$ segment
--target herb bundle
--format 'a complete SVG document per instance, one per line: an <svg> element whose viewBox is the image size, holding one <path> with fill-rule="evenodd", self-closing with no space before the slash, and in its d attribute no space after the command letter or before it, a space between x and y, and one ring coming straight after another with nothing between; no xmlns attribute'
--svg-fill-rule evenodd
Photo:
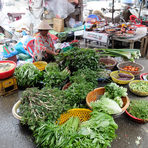
<svg viewBox="0 0 148 148"><path fill-rule="evenodd" d="M99 57L96 51L91 49L74 48L66 52L62 53L60 53L57 57L56 55L56 60L59 64L61 69L63 69L67 67L68 67L68 69L72 72L79 70L77 69L81 69L90 68L92 70L96 70L98 69Z"/></svg>
<svg viewBox="0 0 148 148"><path fill-rule="evenodd" d="M41 90L40 90L36 88L27 88L23 93L21 100L20 110L20 114L22 117L22 123L25 124L27 123L30 127L32 129L34 129L38 124L38 122L45 121L48 119L50 122L54 122L57 120L61 113L71 108L71 107L63 97L63 94L61 90L55 89L44 88Z"/></svg>
<svg viewBox="0 0 148 148"><path fill-rule="evenodd" d="M148 118L148 100L131 100L130 104L127 110L131 115L140 119L147 120Z"/></svg>
<svg viewBox="0 0 148 148"><path fill-rule="evenodd" d="M24 88L28 87L35 86L35 84L37 84L42 78L42 72L38 70L36 66L31 63L27 63L23 65L18 67L15 69L15 73L14 74L17 80L17 83L19 87L24 87Z"/></svg>
<svg viewBox="0 0 148 148"><path fill-rule="evenodd" d="M54 63L49 63L45 68L44 79L43 81L45 86L48 87L55 88L53 87L60 88L65 84L66 80L70 75L70 73L66 67L63 71L60 71L59 66L58 68L58 64Z"/></svg>

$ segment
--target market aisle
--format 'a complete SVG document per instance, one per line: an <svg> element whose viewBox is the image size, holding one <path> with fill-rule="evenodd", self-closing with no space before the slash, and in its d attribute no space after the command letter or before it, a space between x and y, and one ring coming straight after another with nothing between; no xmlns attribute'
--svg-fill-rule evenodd
<svg viewBox="0 0 148 148"><path fill-rule="evenodd" d="M31 134L26 128L21 126L19 121L13 117L11 110L16 101L19 99L21 92L20 90L19 92L9 96L5 97L0 97L0 144L0 148L35 148L35 145L31 139ZM115 119L115 120L119 127L116 133L117 133L117 139L113 141L112 146L112 148L147 148L148 146L148 124L140 124L133 122L124 115L123 115L119 118ZM147 62L148 60L142 59L136 61L145 67L144 73L148 71L148 66ZM132 99L137 99L140 97L137 97L129 93L129 98ZM139 142L139 145L136 145L136 141ZM141 138L139 141L137 137Z"/></svg>

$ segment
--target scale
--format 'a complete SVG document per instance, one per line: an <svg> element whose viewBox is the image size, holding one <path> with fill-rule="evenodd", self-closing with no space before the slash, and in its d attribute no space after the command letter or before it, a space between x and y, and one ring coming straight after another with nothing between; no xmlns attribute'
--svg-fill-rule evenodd
<svg viewBox="0 0 148 148"><path fill-rule="evenodd" d="M13 76L11 77L6 79L0 80L0 96L4 96L5 94L5 96L11 94L18 89L17 84L16 78Z"/></svg>

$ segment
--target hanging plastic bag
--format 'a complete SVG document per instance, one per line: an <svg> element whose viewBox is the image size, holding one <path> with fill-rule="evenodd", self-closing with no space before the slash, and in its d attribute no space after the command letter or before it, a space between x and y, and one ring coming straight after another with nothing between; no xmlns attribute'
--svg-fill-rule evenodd
<svg viewBox="0 0 148 148"><path fill-rule="evenodd" d="M75 10L74 6L66 0L48 0L47 10L50 12L51 10L54 14L56 18L57 15L59 18L64 18L65 19L69 14L74 12Z"/></svg>

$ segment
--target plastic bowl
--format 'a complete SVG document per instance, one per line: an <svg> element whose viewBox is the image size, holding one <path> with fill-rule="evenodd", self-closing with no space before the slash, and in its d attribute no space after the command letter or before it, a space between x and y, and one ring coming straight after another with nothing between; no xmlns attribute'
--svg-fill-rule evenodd
<svg viewBox="0 0 148 148"><path fill-rule="evenodd" d="M140 80L144 80L143 76L148 75L148 73L142 73L140 76ZM146 81L146 80L145 79L145 81Z"/></svg>
<svg viewBox="0 0 148 148"><path fill-rule="evenodd" d="M123 71L114 71L110 73L110 75L113 81L118 84L127 84L133 80L134 80L134 75L131 73ZM119 78L118 74L120 73L124 73L132 76L133 77L129 80L121 80L117 79Z"/></svg>
<svg viewBox="0 0 148 148"><path fill-rule="evenodd" d="M11 63L15 65L14 68L11 69L11 70L4 72L0 73L0 79L5 79L12 76L16 67L16 63L14 61L6 60L4 61L0 61L0 63Z"/></svg>
<svg viewBox="0 0 148 148"><path fill-rule="evenodd" d="M126 110L125 112L130 118L132 120L138 123L147 123L148 121L148 120L145 120L137 118L133 116Z"/></svg>
<svg viewBox="0 0 148 148"><path fill-rule="evenodd" d="M117 64L117 68L120 70L132 73L135 77L136 76L140 74L144 69L144 68L141 64L132 62L127 61L129 62L124 62ZM122 69L126 66L135 66L139 68L139 71L130 71Z"/></svg>

